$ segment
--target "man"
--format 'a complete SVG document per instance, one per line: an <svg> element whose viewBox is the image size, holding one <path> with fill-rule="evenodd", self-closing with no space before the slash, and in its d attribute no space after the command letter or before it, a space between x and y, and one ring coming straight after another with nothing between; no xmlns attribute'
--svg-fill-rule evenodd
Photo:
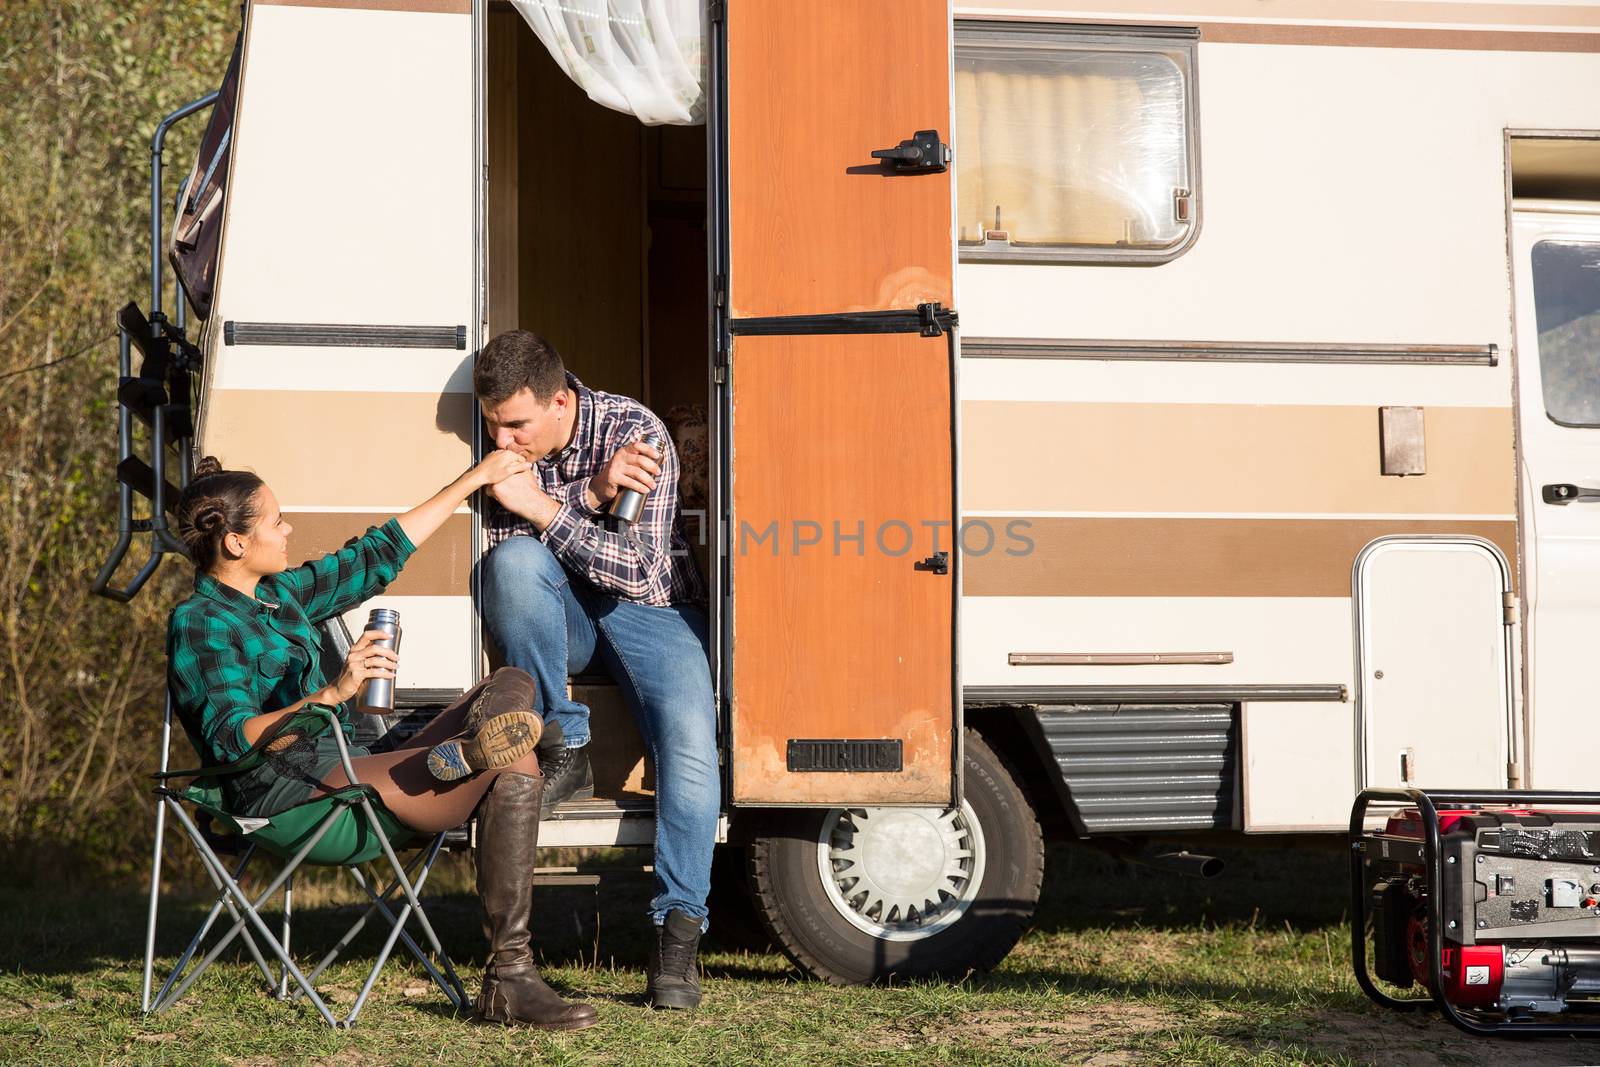
<svg viewBox="0 0 1600 1067"><path fill-rule="evenodd" d="M474 390L496 448L518 451L536 466L493 487L488 526L491 550L483 566L482 598L486 622L508 662L536 678L547 723L546 734L565 743L541 751L547 813L567 797L592 795L592 775L585 747L590 739L589 708L567 696L568 675L599 662L619 685L652 756L656 781L655 894L649 909L657 934L648 972L647 997L658 1008L695 1008L701 997L696 952L707 921L706 901L720 800L715 714L708 662L704 586L679 526L678 458L660 419L636 400L589 389L567 371L553 346L520 329L496 336L482 351L474 369ZM607 507L625 489L647 494L641 514L630 527L608 518ZM641 440L652 433L661 444L655 449Z"/></svg>

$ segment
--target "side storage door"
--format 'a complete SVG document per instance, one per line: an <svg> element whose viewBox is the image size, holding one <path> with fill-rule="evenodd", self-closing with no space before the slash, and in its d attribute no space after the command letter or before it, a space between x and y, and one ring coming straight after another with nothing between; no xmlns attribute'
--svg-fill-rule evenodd
<svg viewBox="0 0 1600 1067"><path fill-rule="evenodd" d="M722 413L729 450L725 563L731 604L721 620L732 659L723 681L731 715L733 800L745 804L951 804L958 788L960 706L955 651L958 590L952 178L941 143L950 137L950 13L946 4L899 0L868 4L837 0L785 5L731 0L719 28L718 169L724 180L719 222L719 360L726 374ZM920 139L927 165L874 158L873 152Z"/></svg>
<svg viewBox="0 0 1600 1067"><path fill-rule="evenodd" d="M1480 537L1380 537L1365 548L1356 561L1358 762L1358 788L1407 786L1438 789L1504 789L1513 752L1511 627L1506 622L1505 606L1512 590L1510 564L1496 546Z"/></svg>

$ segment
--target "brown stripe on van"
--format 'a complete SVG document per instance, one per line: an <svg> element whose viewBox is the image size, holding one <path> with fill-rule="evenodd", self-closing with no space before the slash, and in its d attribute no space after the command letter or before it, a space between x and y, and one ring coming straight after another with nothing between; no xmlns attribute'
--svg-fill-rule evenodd
<svg viewBox="0 0 1600 1067"><path fill-rule="evenodd" d="M1257 404L1144 404L966 400L962 405L963 507L972 511L1063 512L1338 513L1512 515L1517 511L1511 408L1429 406L1424 408L1425 475L1400 477L1382 475L1379 408L1372 406Z"/></svg>
<svg viewBox="0 0 1600 1067"><path fill-rule="evenodd" d="M471 466L473 425L480 415L471 393L434 393L215 389L205 398L203 416L201 451L215 455L228 467L255 470L287 508L402 509L428 498Z"/></svg>
<svg viewBox="0 0 1600 1067"><path fill-rule="evenodd" d="M1361 549L1378 537L1412 534L1474 535L1492 541L1515 565L1515 522L1416 520L1109 518L1048 518L1019 516L981 519L993 530L993 539L967 531L962 559L965 596L1144 597L1351 597L1352 566Z"/></svg>
<svg viewBox="0 0 1600 1067"><path fill-rule="evenodd" d="M471 532L471 515L453 513L408 561L397 579L385 592L390 596L470 596L470 573L474 554ZM380 513L344 512L287 512L283 515L293 528L289 540L290 559L298 561L316 558L339 549L345 542L386 521L391 516Z"/></svg>
<svg viewBox="0 0 1600 1067"><path fill-rule="evenodd" d="M471 0L254 0L259 4L266 6L283 6L340 9L451 14L471 14Z"/></svg>

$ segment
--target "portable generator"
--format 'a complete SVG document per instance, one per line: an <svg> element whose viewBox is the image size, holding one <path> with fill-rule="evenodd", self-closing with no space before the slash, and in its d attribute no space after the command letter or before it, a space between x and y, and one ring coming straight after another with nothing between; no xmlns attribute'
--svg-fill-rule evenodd
<svg viewBox="0 0 1600 1067"><path fill-rule="evenodd" d="M1435 1007L1457 1026L1473 1034L1600 1036L1600 812L1561 809L1600 804L1600 794L1511 791L1440 792L1411 789L1368 789L1358 796L1351 815L1353 965L1360 988L1376 1003L1399 1011ZM1419 985L1429 996L1398 998L1378 989L1373 976L1400 990ZM1376 806L1392 809L1381 831L1368 829L1368 811ZM1369 973L1365 932L1370 925L1372 952Z"/></svg>

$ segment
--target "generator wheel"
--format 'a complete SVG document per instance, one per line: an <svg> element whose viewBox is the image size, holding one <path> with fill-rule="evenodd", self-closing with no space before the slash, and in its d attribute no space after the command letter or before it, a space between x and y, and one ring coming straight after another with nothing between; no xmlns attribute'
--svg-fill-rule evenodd
<svg viewBox="0 0 1600 1067"><path fill-rule="evenodd" d="M871 982L892 976L957 978L998 965L1028 928L1040 895L1044 862L1041 832L1035 812L1005 762L971 729L965 737L964 801L958 809L882 807L769 811L748 851L755 904L774 941L797 966L817 977L841 985Z"/></svg>

